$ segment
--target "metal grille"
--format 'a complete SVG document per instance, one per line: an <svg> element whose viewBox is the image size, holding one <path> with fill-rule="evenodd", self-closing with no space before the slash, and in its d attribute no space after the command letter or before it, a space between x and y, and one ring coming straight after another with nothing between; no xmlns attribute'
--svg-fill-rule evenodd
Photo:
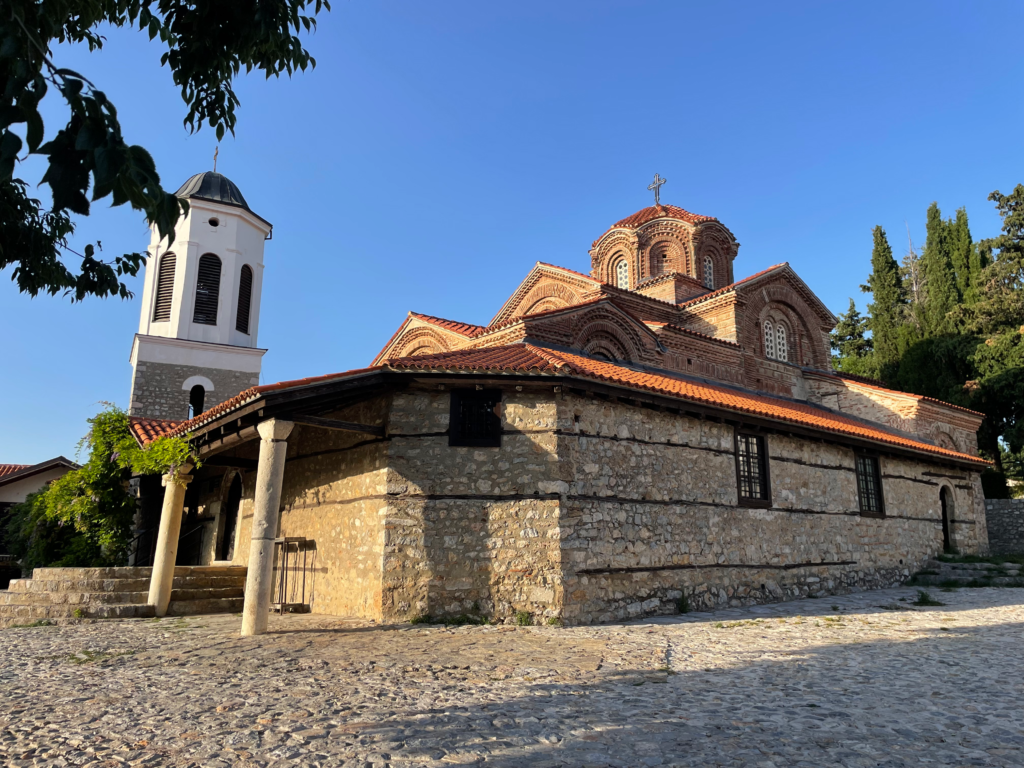
<svg viewBox="0 0 1024 768"><path fill-rule="evenodd" d="M274 575L273 581L272 610L280 612L310 612L314 595L317 550L315 541L300 537L286 537L275 540Z"/></svg>
<svg viewBox="0 0 1024 768"><path fill-rule="evenodd" d="M764 437L748 435L737 435L739 471L739 496L746 499L767 500L767 476L765 465Z"/></svg>
<svg viewBox="0 0 1024 768"><path fill-rule="evenodd" d="M449 444L456 446L500 446L501 436L501 390L453 390L451 397Z"/></svg>
<svg viewBox="0 0 1024 768"><path fill-rule="evenodd" d="M714 284L713 261L710 255L706 255L704 259L704 286L709 289L714 289Z"/></svg>
<svg viewBox="0 0 1024 768"><path fill-rule="evenodd" d="M877 459L870 456L856 456L856 470L858 486L860 507L861 512L867 514L881 515L883 512L882 503L881 486Z"/></svg>
<svg viewBox="0 0 1024 768"><path fill-rule="evenodd" d="M193 322L200 324L216 325L218 307L221 270L221 261L217 256L210 254L204 254L199 261L198 274Z"/></svg>
<svg viewBox="0 0 1024 768"><path fill-rule="evenodd" d="M251 268L247 265L243 265L241 269L239 285L238 307L236 317L236 330L249 335L250 310L253 276Z"/></svg>
<svg viewBox="0 0 1024 768"><path fill-rule="evenodd" d="M160 259L159 263L153 319L154 322L165 322L170 320L173 296L173 287L176 263L176 256L172 253L167 253Z"/></svg>
<svg viewBox="0 0 1024 768"><path fill-rule="evenodd" d="M765 354L766 358L775 359L775 335L773 326L770 321L765 321L764 326L764 334Z"/></svg>

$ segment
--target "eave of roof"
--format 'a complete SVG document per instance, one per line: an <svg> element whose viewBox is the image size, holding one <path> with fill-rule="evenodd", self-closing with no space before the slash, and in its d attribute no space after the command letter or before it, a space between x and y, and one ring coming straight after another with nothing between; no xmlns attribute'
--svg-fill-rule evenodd
<svg viewBox="0 0 1024 768"><path fill-rule="evenodd" d="M18 470L0 474L0 486L15 482L58 467L65 467L69 470L77 469L81 466L63 456L59 456L33 465L0 465L0 467L9 467L16 466L21 468Z"/></svg>
<svg viewBox="0 0 1024 768"><path fill-rule="evenodd" d="M852 384L899 396L902 396L939 405L966 413L977 417L984 418L985 414L954 404L934 398L913 393L893 389L886 387L882 384L857 376L852 376L848 374L829 374L824 375Z"/></svg>
<svg viewBox="0 0 1024 768"><path fill-rule="evenodd" d="M978 466L990 463L979 457L947 449L907 437L878 425L833 412L811 404L765 395L737 387L715 384L685 375L601 361L570 352L525 343L395 359L381 366L251 388L190 421L179 425L168 434L182 434L211 422L234 409L268 394L334 381L340 382L380 371L489 374L548 375L593 381L650 393L711 408L717 411L748 415L772 422L795 425L812 431L840 435L853 439Z"/></svg>

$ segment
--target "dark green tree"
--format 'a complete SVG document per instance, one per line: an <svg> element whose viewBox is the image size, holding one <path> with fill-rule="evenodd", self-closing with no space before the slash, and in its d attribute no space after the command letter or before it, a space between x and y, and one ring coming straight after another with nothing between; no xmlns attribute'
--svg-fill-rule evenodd
<svg viewBox="0 0 1024 768"><path fill-rule="evenodd" d="M892 378L898 365L900 353L900 339L901 327L905 324L907 299L899 265L894 258L884 229L877 225L873 231L872 271L862 290L873 293L873 301L868 304L869 317L867 322L872 334L873 355L875 375L886 381Z"/></svg>
<svg viewBox="0 0 1024 768"><path fill-rule="evenodd" d="M933 202L927 213L927 239L922 261L925 284L925 301L920 315L925 336L935 336L956 332L956 322L950 315L960 305L961 299L953 258L954 241L951 223L943 220L937 204Z"/></svg>
<svg viewBox="0 0 1024 768"><path fill-rule="evenodd" d="M846 313L839 315L837 325L830 335L831 348L835 354L832 358L833 368L841 372L870 377L875 375L872 338L867 335L869 321L858 312L854 300L850 298L849 307Z"/></svg>
<svg viewBox="0 0 1024 768"><path fill-rule="evenodd" d="M64 293L79 301L88 296L131 295L122 279L136 274L145 260L139 252L101 261L91 243L75 254L67 245L75 230L73 216L87 216L92 202L109 198L112 205L129 204L169 238L186 204L163 190L152 157L142 146L129 144L122 134L115 107L98 87L83 75L55 64L52 53L54 44L79 43L93 50L103 47L103 26L135 28L166 48L160 62L167 67L188 109L183 123L191 132L208 123L219 138L235 129L237 100L232 81L242 71L260 70L268 77L316 66L314 60L303 47L297 35L315 29L315 15L330 8L328 0L194 0L184 3L173 0L6 0L0 8L0 270L13 265L12 278L28 295ZM46 157L46 169L39 182L48 185L52 202L49 208L28 194L29 183L18 175L18 167L29 154ZM52 90L67 104L68 122L49 138L45 134L40 103ZM81 259L77 268L65 262L68 255Z"/></svg>

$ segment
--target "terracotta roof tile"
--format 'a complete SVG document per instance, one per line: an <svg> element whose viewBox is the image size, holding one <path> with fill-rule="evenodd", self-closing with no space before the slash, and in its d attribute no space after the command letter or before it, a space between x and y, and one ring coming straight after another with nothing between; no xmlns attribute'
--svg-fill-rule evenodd
<svg viewBox="0 0 1024 768"><path fill-rule="evenodd" d="M783 262L769 267L759 272L710 292L688 300L679 304L680 308L696 304L731 291L739 286L764 276L778 269L788 266L788 262Z"/></svg>
<svg viewBox="0 0 1024 768"><path fill-rule="evenodd" d="M34 465L8 464L0 464L0 477L18 472Z"/></svg>
<svg viewBox="0 0 1024 768"><path fill-rule="evenodd" d="M892 389L875 380L855 375L840 373L833 375L833 377L849 383L855 384L891 394L909 397L916 400L930 402L981 417L985 417L985 414L954 404L934 398L913 393Z"/></svg>
<svg viewBox="0 0 1024 768"><path fill-rule="evenodd" d="M701 380L666 372L642 370L590 358L577 354L524 343L503 346L465 350L395 359L381 366L251 388L194 419L178 425L167 434L182 434L265 393L349 378L384 369L399 371L431 371L517 373L573 376L655 393L728 411L749 414L771 420L904 448L981 465L987 463L984 459L909 438L896 432L809 404L759 394L752 391L707 383Z"/></svg>
<svg viewBox="0 0 1024 768"><path fill-rule="evenodd" d="M475 336L486 328L483 326L458 322L419 313L411 312L410 316L451 331L467 337Z"/></svg>
<svg viewBox="0 0 1024 768"><path fill-rule="evenodd" d="M172 420L148 418L132 416L129 420L131 432L140 445L145 445L172 432L178 426L184 422L180 420Z"/></svg>
<svg viewBox="0 0 1024 768"><path fill-rule="evenodd" d="M718 221L716 217L706 216L692 213L674 205L665 204L647 207L617 222L612 226L594 242L594 246L611 231L622 228L636 229L658 218L675 218L694 224L712 221Z"/></svg>

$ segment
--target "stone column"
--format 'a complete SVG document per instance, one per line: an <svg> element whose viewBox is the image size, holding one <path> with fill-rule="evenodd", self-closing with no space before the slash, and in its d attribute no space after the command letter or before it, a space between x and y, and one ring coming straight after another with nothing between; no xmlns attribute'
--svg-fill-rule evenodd
<svg viewBox="0 0 1024 768"><path fill-rule="evenodd" d="M148 604L155 607L156 616L161 617L166 616L172 592L175 566L186 487L192 479L189 475L192 466L186 465L177 471L163 476L163 485L165 489L148 599Z"/></svg>
<svg viewBox="0 0 1024 768"><path fill-rule="evenodd" d="M241 632L242 637L266 633L272 589L274 545L278 524L280 502L287 449L286 440L295 425L291 422L271 419L257 426L261 438L251 538Z"/></svg>

